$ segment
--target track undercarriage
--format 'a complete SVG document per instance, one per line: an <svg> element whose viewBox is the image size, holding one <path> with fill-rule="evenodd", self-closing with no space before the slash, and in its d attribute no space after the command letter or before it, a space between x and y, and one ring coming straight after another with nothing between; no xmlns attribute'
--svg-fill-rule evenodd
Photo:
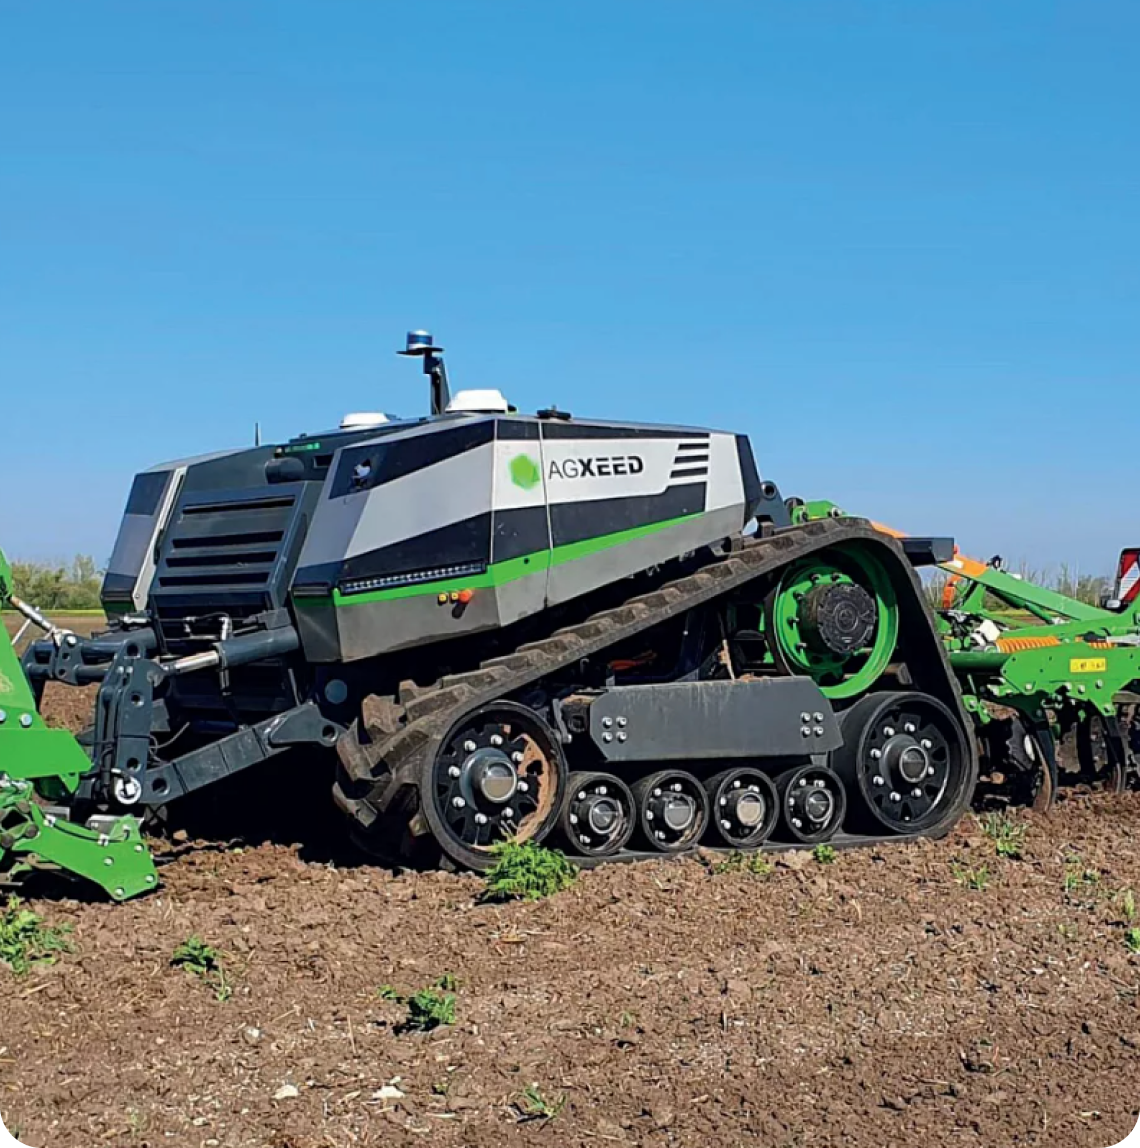
<svg viewBox="0 0 1140 1148"><path fill-rule="evenodd" d="M548 837L586 860L679 852L703 843L729 849L895 840L947 832L970 802L977 769L954 680L902 548L858 520L812 522L746 542L727 557L464 672L364 700L361 717L339 741L338 804L358 823L367 844L383 854L434 843L456 864L486 866L494 840Z"/></svg>

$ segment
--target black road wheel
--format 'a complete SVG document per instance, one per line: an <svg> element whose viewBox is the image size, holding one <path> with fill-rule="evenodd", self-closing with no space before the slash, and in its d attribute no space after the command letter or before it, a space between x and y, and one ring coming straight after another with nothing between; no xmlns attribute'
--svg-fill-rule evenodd
<svg viewBox="0 0 1140 1148"><path fill-rule="evenodd" d="M420 806L430 830L446 855L459 865L478 870L487 868L492 862L491 847L504 839L541 841L555 825L563 797L566 772L561 747L556 735L535 711L514 702L500 701L479 708L461 718L438 744L437 750L425 763L420 786Z"/></svg>
<svg viewBox="0 0 1140 1148"><path fill-rule="evenodd" d="M761 845L771 834L779 818L779 801L774 782L765 774L754 768L738 767L721 772L704 782L710 805L710 837L716 843L740 849Z"/></svg>
<svg viewBox="0 0 1140 1148"><path fill-rule="evenodd" d="M781 814L781 835L795 843L814 844L827 841L838 831L845 817L847 805L846 790L841 778L827 767L809 764L789 770L779 776L775 783L780 802Z"/></svg>
<svg viewBox="0 0 1140 1148"><path fill-rule="evenodd" d="M936 698L919 692L890 692L866 696L840 716L844 744L832 754L832 766L851 790L861 798L859 820L876 829L905 833L946 831L958 820L970 799L976 778L973 770L974 754L952 712Z"/></svg>
<svg viewBox="0 0 1140 1148"><path fill-rule="evenodd" d="M574 772L567 781L567 795L560 817L561 828L569 846L583 855L597 857L613 855L627 844L637 824L637 806L631 790L624 782L612 774L593 772Z"/></svg>
<svg viewBox="0 0 1140 1148"><path fill-rule="evenodd" d="M666 770L651 774L635 783L632 792L638 813L639 834L651 848L668 853L680 852L695 845L704 833L709 820L709 801L705 789L693 775L681 770Z"/></svg>
<svg viewBox="0 0 1140 1148"><path fill-rule="evenodd" d="M1126 750L1115 718L1107 718L1098 713L1076 723L1076 745L1077 771L1064 771L1062 778L1064 784L1092 791L1116 794L1123 792L1126 778Z"/></svg>

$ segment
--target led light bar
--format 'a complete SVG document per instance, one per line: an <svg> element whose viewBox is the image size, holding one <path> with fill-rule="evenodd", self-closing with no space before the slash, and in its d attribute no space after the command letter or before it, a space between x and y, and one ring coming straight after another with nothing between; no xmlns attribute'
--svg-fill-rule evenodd
<svg viewBox="0 0 1140 1148"><path fill-rule="evenodd" d="M485 573L487 565L481 561L437 567L405 573L346 580L339 585L340 592L344 595L352 595L366 592L478 575Z"/></svg>

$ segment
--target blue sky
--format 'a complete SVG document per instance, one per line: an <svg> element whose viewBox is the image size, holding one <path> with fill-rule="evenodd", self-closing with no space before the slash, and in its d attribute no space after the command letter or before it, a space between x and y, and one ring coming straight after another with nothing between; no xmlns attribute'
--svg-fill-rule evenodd
<svg viewBox="0 0 1140 1148"><path fill-rule="evenodd" d="M693 422L750 432L762 471L789 493L826 498L915 532L956 533L965 550L1104 572L1140 529L1128 508L1137 497L1140 247L1140 4L1006 0L703 3L485 0L479 3L163 2L33 5L0 0L0 368L5 458L0 541L16 557L108 556L131 474L152 462L250 441L256 420L270 439L330 426L347 409L423 410L422 377L393 354L408 327L428 326L446 346L455 385L500 387L525 410L554 403L580 414Z"/></svg>

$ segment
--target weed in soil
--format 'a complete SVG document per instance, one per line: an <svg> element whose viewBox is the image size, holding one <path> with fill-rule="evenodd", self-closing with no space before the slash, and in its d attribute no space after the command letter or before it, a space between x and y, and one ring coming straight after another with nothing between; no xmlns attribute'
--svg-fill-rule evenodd
<svg viewBox="0 0 1140 1148"><path fill-rule="evenodd" d="M535 1082L524 1088L514 1104L518 1122L549 1121L554 1120L566 1106L567 1098L565 1094L561 1094L556 1098L548 1100L543 1094Z"/></svg>
<svg viewBox="0 0 1140 1148"><path fill-rule="evenodd" d="M1133 953L1140 953L1140 927L1136 926L1132 926L1126 930L1124 940L1126 946L1129 951Z"/></svg>
<svg viewBox="0 0 1140 1148"><path fill-rule="evenodd" d="M396 1032L426 1032L445 1025L454 1025L456 1018L456 996L454 991L458 986L458 981L454 974L445 973L431 986L419 989L409 994L403 994L390 985L382 985L376 990L378 998L404 1006L408 1010L405 1019L396 1026Z"/></svg>
<svg viewBox="0 0 1140 1148"><path fill-rule="evenodd" d="M39 915L24 907L16 896L10 896L0 918L0 964L7 964L16 976L26 975L32 967L53 964L61 953L72 951L67 936L71 928L47 926Z"/></svg>
<svg viewBox="0 0 1140 1148"><path fill-rule="evenodd" d="M1099 883L1100 875L1097 870L1086 867L1079 855L1073 854L1066 859L1066 865L1064 881L1064 887L1066 894L1072 894L1082 889L1088 889L1094 887Z"/></svg>
<svg viewBox="0 0 1140 1148"><path fill-rule="evenodd" d="M212 988L216 999L223 1003L231 999L233 993L233 989L222 966L220 954L200 937L194 934L175 949L170 962L172 966L184 969Z"/></svg>
<svg viewBox="0 0 1140 1148"><path fill-rule="evenodd" d="M954 861L951 866L952 875L957 882L964 887L972 890L982 892L987 889L990 879L990 869L986 866L970 867Z"/></svg>
<svg viewBox="0 0 1140 1148"><path fill-rule="evenodd" d="M815 846L812 851L812 856L815 861L820 864L833 864L837 859L838 855L834 847L830 845L821 843Z"/></svg>
<svg viewBox="0 0 1140 1148"><path fill-rule="evenodd" d="M774 870L774 865L759 852L746 853L735 850L726 857L713 865L712 870L713 874L721 874L737 872L744 872L757 876L766 877L771 875Z"/></svg>
<svg viewBox="0 0 1140 1148"><path fill-rule="evenodd" d="M1125 923L1130 925L1136 920L1137 912L1136 896L1131 888L1126 888L1119 891L1116 900Z"/></svg>
<svg viewBox="0 0 1140 1148"><path fill-rule="evenodd" d="M1005 814L991 813L981 823L982 832L993 841L997 855L1006 859L1021 860L1027 825L1014 820Z"/></svg>
<svg viewBox="0 0 1140 1148"><path fill-rule="evenodd" d="M496 859L494 864L486 874L486 888L482 899L488 901L507 901L512 900L535 901L543 899L571 887L577 879L578 868L559 851L546 848L532 841L522 842L507 841L496 844L491 850Z"/></svg>

